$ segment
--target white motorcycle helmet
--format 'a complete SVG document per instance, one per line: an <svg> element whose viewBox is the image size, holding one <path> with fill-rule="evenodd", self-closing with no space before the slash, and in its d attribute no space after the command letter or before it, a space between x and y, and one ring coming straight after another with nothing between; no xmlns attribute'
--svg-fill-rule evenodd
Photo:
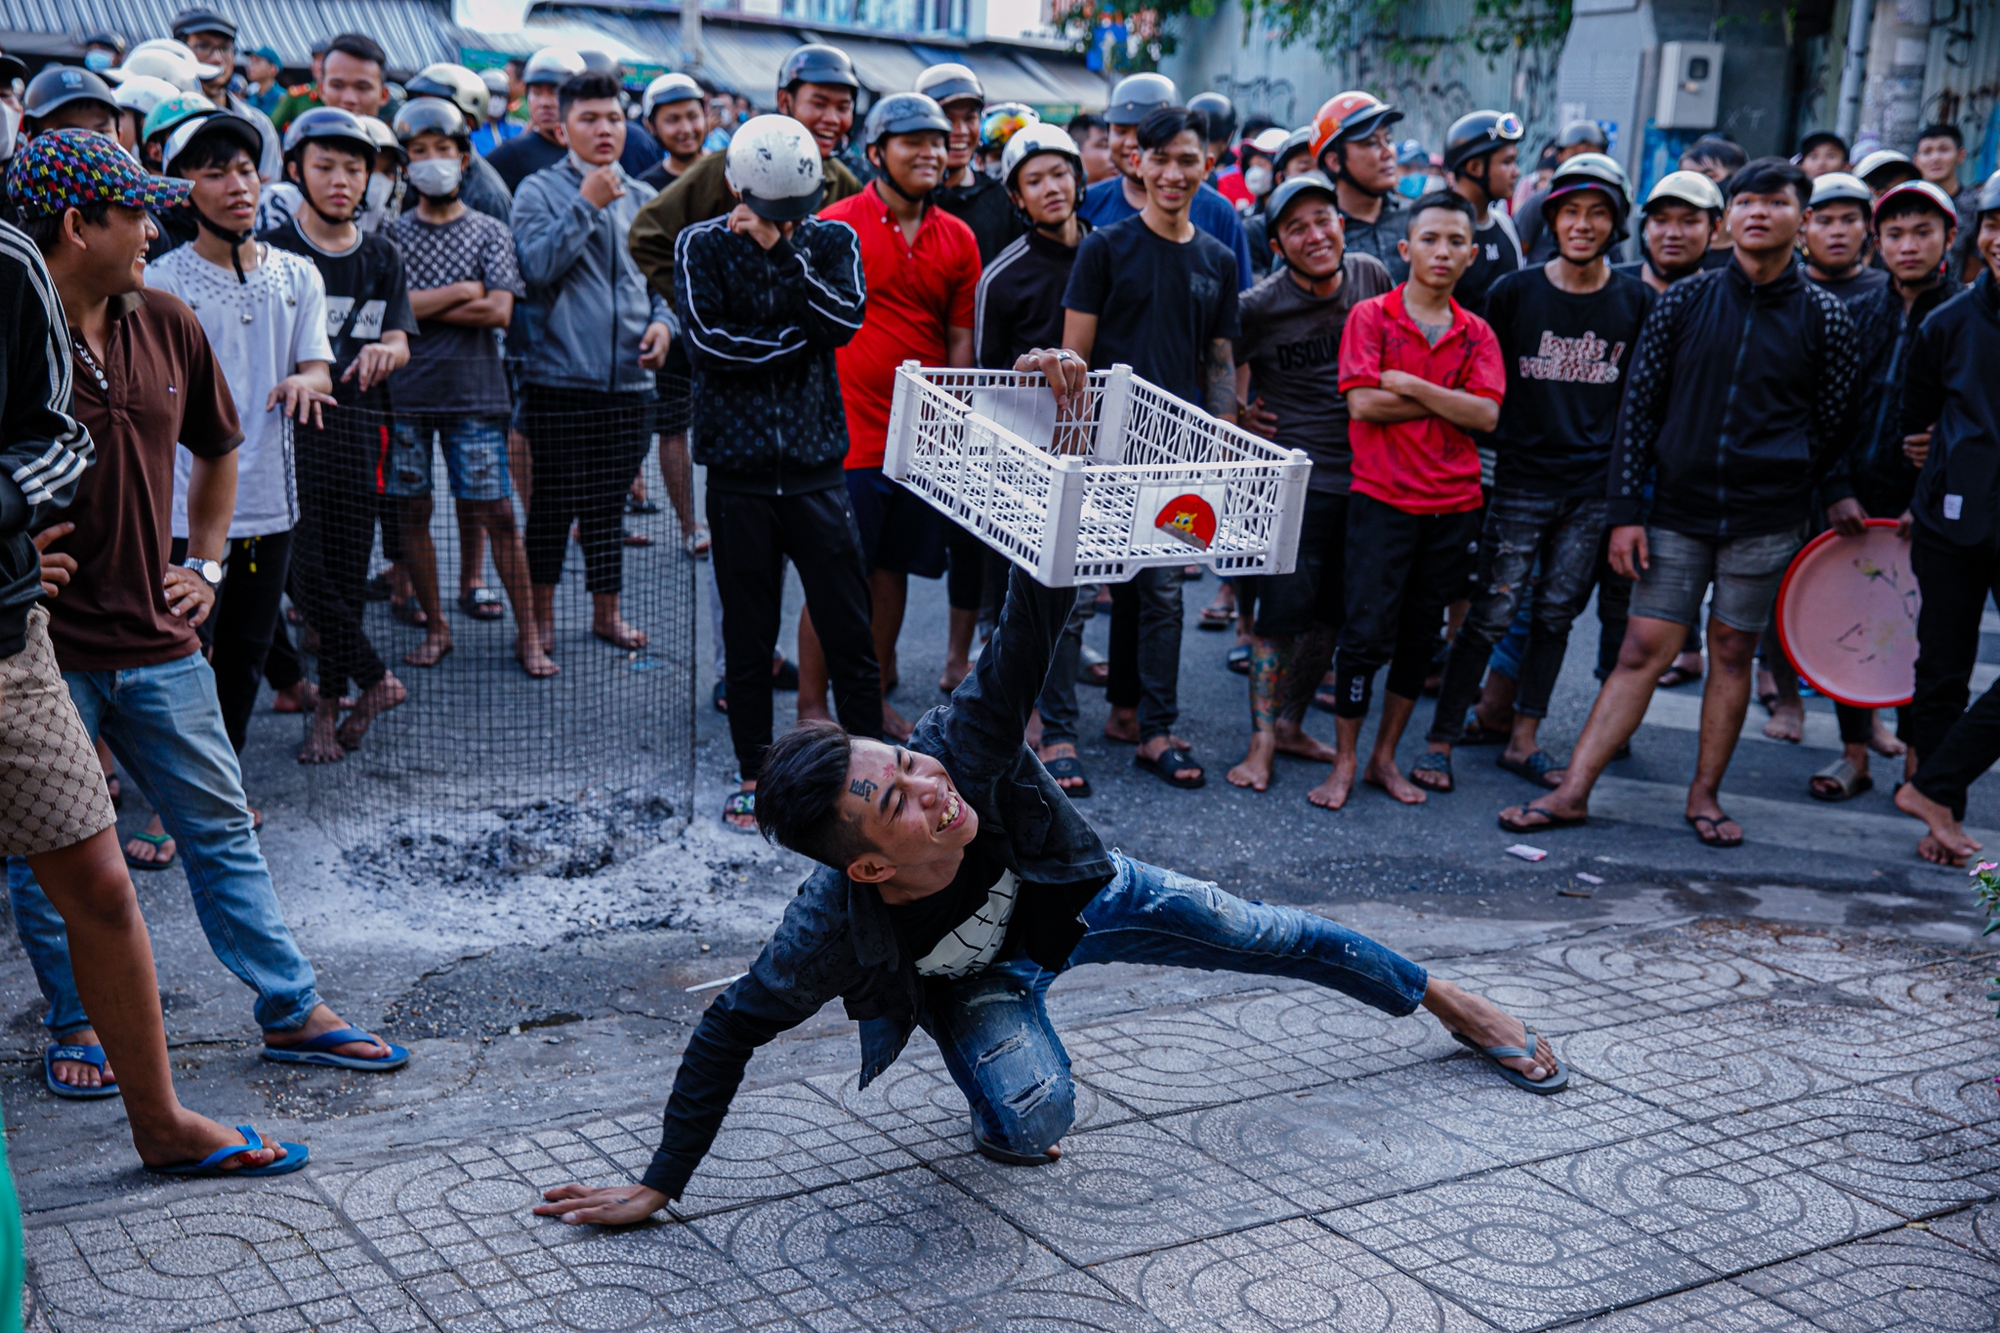
<svg viewBox="0 0 2000 1333"><path fill-rule="evenodd" d="M811 215L819 206L824 191L824 173L817 142L802 123L786 115L757 115L737 130L726 149L725 179L755 214L772 222L793 222Z"/></svg>
<svg viewBox="0 0 2000 1333"><path fill-rule="evenodd" d="M1042 154L1056 154L1068 161L1076 172L1080 191L1083 184L1084 170L1080 154L1067 131L1052 123L1034 123L1022 127L1009 138L1000 159L1000 177L1011 190L1017 170L1029 157Z"/></svg>

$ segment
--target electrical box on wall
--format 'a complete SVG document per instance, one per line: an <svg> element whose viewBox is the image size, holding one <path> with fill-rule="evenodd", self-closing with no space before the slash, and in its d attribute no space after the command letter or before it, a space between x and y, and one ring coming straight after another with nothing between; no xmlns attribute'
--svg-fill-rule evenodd
<svg viewBox="0 0 2000 1333"><path fill-rule="evenodd" d="M1661 44L1659 88L1655 122L1662 129L1713 129L1717 123L1720 78L1725 47L1723 43L1670 41Z"/></svg>

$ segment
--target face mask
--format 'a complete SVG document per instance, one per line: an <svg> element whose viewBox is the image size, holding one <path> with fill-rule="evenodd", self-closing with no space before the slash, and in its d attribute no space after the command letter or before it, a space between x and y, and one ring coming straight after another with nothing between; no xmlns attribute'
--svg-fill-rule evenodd
<svg viewBox="0 0 2000 1333"><path fill-rule="evenodd" d="M0 103L0 160L4 160L12 157L15 145L20 115L10 106Z"/></svg>
<svg viewBox="0 0 2000 1333"><path fill-rule="evenodd" d="M446 198L458 189L462 179L462 168L459 161L449 158L439 159L433 158L413 162L406 168L410 184L422 194L431 198Z"/></svg>
<svg viewBox="0 0 2000 1333"><path fill-rule="evenodd" d="M1410 175L1398 180L1396 190L1401 195L1412 200L1422 197L1427 191L1428 178L1420 175Z"/></svg>
<svg viewBox="0 0 2000 1333"><path fill-rule="evenodd" d="M364 194L364 209L371 212L380 210L386 202L393 186L389 178L379 174L372 174Z"/></svg>
<svg viewBox="0 0 2000 1333"><path fill-rule="evenodd" d="M1262 197L1272 189L1274 177L1271 166L1259 163L1247 168L1243 173L1244 184L1253 196Z"/></svg>
<svg viewBox="0 0 2000 1333"><path fill-rule="evenodd" d="M112 68L112 53L101 49L93 49L86 53L84 59L85 67L91 71L101 73Z"/></svg>

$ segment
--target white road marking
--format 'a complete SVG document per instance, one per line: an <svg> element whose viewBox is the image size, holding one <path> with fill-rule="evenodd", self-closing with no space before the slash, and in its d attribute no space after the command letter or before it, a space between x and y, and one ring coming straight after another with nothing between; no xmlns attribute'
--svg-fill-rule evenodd
<svg viewBox="0 0 2000 1333"><path fill-rule="evenodd" d="M1840 855L1880 861L1901 861L1913 858L1915 843L1924 831L1921 822L1904 816L1858 812L1839 805L1755 797L1724 790L1720 804L1744 829L1746 843L1785 847L1818 855ZM1591 816L1668 829L1685 829L1685 786L1604 775L1593 790L1590 803ZM2000 849L2000 831L1967 828L1966 833L1989 849Z"/></svg>

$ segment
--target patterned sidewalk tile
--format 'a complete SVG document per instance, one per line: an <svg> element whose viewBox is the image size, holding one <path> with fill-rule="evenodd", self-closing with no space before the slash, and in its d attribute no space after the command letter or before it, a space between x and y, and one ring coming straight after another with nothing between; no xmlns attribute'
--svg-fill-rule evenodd
<svg viewBox="0 0 2000 1333"><path fill-rule="evenodd" d="M1940 960L1948 956L1944 952L1908 940L1843 931L1838 933L1771 922L1706 920L1680 928L1689 939L1703 948L1721 949L1780 971L1819 981L1838 982L1865 975L1909 969L1912 965Z"/></svg>
<svg viewBox="0 0 2000 1333"><path fill-rule="evenodd" d="M676 1215L692 1218L752 1200L773 1198L916 1165L916 1159L877 1130L850 1115L802 1083L755 1090L737 1097L711 1150L695 1172L684 1195L673 1206Z"/></svg>
<svg viewBox="0 0 2000 1333"><path fill-rule="evenodd" d="M1061 1160L1033 1168L1001 1166L977 1155L937 1163L935 1168L1072 1263L1092 1264L1276 1220L1298 1210L1233 1168L1208 1158L1161 1127L1137 1122L1074 1134L1064 1140Z"/></svg>
<svg viewBox="0 0 2000 1333"><path fill-rule="evenodd" d="M1739 1284L1775 1303L1808 1318L1827 1333L1973 1333L2000 1329L2000 1262L1979 1256L1920 1230L1903 1229L1791 1261L1739 1278Z"/></svg>
<svg viewBox="0 0 2000 1333"><path fill-rule="evenodd" d="M1330 1333L1479 1333L1492 1327L1351 1242L1306 1219L1294 1219L1104 1265L1096 1271L1104 1280L1173 1331L1225 1330L1229 1333L1288 1333L1292 1330L1326 1330Z"/></svg>
<svg viewBox="0 0 2000 1333"><path fill-rule="evenodd" d="M2000 1262L2000 1200L1972 1207L1944 1217L1934 1218L1926 1224L1931 1233L1958 1244L1984 1259Z"/></svg>
<svg viewBox="0 0 2000 1333"><path fill-rule="evenodd" d="M1970 1129L1865 1088L1732 1118L1729 1128L1740 1153L1807 1170L1847 1191L1913 1218L2000 1196L2000 1147L1986 1129Z"/></svg>
<svg viewBox="0 0 2000 1333"><path fill-rule="evenodd" d="M1971 1024L1993 1017L1993 1005L1984 999L1992 969L1955 958L1922 966L1852 979L1837 984L1836 990L1878 1003L1902 1015L1928 1019L1950 1025Z"/></svg>
<svg viewBox="0 0 2000 1333"><path fill-rule="evenodd" d="M1504 1081L1488 1062L1460 1049L1459 1055L1432 1066L1393 1072L1358 1081L1353 1087L1423 1120L1436 1129L1505 1164L1513 1165L1597 1147L1678 1127L1685 1121L1640 1099L1574 1072L1567 1090L1547 1097L1528 1093Z"/></svg>
<svg viewBox="0 0 2000 1333"><path fill-rule="evenodd" d="M864 1089L858 1089L855 1072L819 1075L806 1081L809 1086L917 1160L928 1162L972 1152L969 1105L938 1057L899 1060ZM1085 1082L1074 1080L1076 1131L1133 1118L1133 1113L1118 1103L1099 1097Z"/></svg>
<svg viewBox="0 0 2000 1333"><path fill-rule="evenodd" d="M1900 1074L1914 1074L1993 1055L1995 1043L1992 1033L1971 1023L1947 1021L1936 1015L1916 1017L1899 1014L1872 1000L1853 1003L1790 1002L1781 997L1710 1012L1717 1040L1752 1043L1767 1049L1784 1049L1805 1066L1857 1083Z"/></svg>
<svg viewBox="0 0 2000 1333"><path fill-rule="evenodd" d="M1710 1007L1717 1003L1769 994L1778 976L1769 966L1722 949L1703 946L1676 932L1670 936L1619 940L1584 939L1541 946L1529 951L1532 957L1558 965L1586 980L1612 985L1623 999L1648 1015Z"/></svg>
<svg viewBox="0 0 2000 1333"><path fill-rule="evenodd" d="M1489 999L1549 1038L1671 1013L1695 1012L1770 993L1776 974L1760 964L1723 954L1664 949L1632 949L1605 942L1586 942L1531 950L1525 955L1497 955L1437 962L1432 970Z"/></svg>
<svg viewBox="0 0 2000 1333"><path fill-rule="evenodd" d="M1242 1000L1217 1001L1179 1014L1139 1016L1063 1034L1081 1081L1145 1115L1156 1115L1322 1085L1333 1081L1430 1061L1454 1048L1429 1019L1397 1019L1317 988L1300 988Z"/></svg>
<svg viewBox="0 0 2000 1333"><path fill-rule="evenodd" d="M1996 1077L1996 1068L2000 1068L2000 1059L1987 1059L1913 1075L1900 1075L1876 1081L1866 1086L1972 1127L2000 1125L2000 1077Z"/></svg>
<svg viewBox="0 0 2000 1333"><path fill-rule="evenodd" d="M968 1300L953 1311L954 1322L930 1321L921 1326L924 1333L1169 1333L1166 1324L1136 1304L1126 1300L1089 1274L1069 1270L1060 1275ZM898 1333L918 1333L915 1326L891 1326Z"/></svg>
<svg viewBox="0 0 2000 1333"><path fill-rule="evenodd" d="M748 1275L778 1306L813 1327L950 1327L957 1321L952 1312L978 1299L1069 1272L1057 1257L1013 1227L978 1200L927 1171L919 1169L814 1191L811 1195L765 1203L700 1220L693 1225L736 1271Z"/></svg>
<svg viewBox="0 0 2000 1333"><path fill-rule="evenodd" d="M1536 1175L1726 1275L1784 1260L1900 1225L1902 1218L1774 1158L1750 1154L1715 1128L1703 1124L1544 1163L1532 1169Z"/></svg>
<svg viewBox="0 0 2000 1333"><path fill-rule="evenodd" d="M1565 1333L1820 1333L1809 1321L1732 1283L1719 1281L1566 1326Z"/></svg>
<svg viewBox="0 0 2000 1333"><path fill-rule="evenodd" d="M58 1330L166 1330L218 1325L280 1331L313 1329L339 1333L389 1333L430 1327L419 1308L367 1254L358 1236L304 1183L295 1180L207 1194L111 1218L39 1228L28 1233L26 1247L40 1320Z"/></svg>
<svg viewBox="0 0 2000 1333"><path fill-rule="evenodd" d="M1167 1118L1154 1123L1191 1143L1210 1158L1228 1164L1307 1212L1318 1212L1497 1167L1501 1161L1437 1126L1426 1108L1385 1103L1362 1089L1373 1080L1267 1097Z"/></svg>
<svg viewBox="0 0 2000 1333"><path fill-rule="evenodd" d="M1601 1210L1562 1193L1527 1172L1516 1170L1473 1181L1448 1183L1330 1213L1319 1219L1424 1284L1505 1329L1526 1330L1663 1295L1711 1277L1699 1263Z"/></svg>

